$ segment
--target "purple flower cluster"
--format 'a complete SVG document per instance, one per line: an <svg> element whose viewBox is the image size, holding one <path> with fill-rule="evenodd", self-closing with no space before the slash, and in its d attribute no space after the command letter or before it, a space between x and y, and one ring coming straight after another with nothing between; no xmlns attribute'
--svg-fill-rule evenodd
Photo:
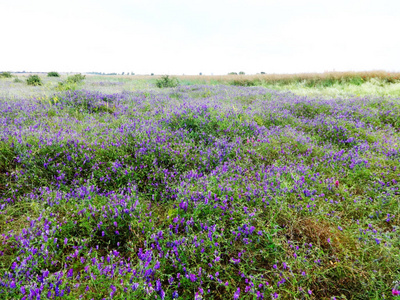
<svg viewBox="0 0 400 300"><path fill-rule="evenodd" d="M382 292L390 295L395 274L388 273L381 259L393 270L399 267L399 216L398 207L400 166L399 99L366 98L332 99L306 98L256 87L210 86L197 85L161 90L106 94L85 90L55 94L47 99L0 99L0 299L53 299L63 297L73 299L148 299L152 298L171 299L313 298L326 297L323 286L335 286L330 291L332 297L348 293L355 286L363 286L362 293L372 297L381 284L366 286L364 275L345 285L345 269L359 270L359 274L384 274L379 282L388 283ZM372 253L369 258L357 251Z"/></svg>

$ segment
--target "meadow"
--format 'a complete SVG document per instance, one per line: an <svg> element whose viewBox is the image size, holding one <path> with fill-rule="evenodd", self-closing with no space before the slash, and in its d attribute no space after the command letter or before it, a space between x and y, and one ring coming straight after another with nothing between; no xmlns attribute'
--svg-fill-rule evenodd
<svg viewBox="0 0 400 300"><path fill-rule="evenodd" d="M25 76L0 79L0 299L354 299L393 299L400 293L400 85L398 74L370 73L363 79L362 74L318 76L231 75L223 77L181 76L177 87L156 88L158 76L89 76L75 80L66 77L42 77L42 86L27 85Z"/></svg>

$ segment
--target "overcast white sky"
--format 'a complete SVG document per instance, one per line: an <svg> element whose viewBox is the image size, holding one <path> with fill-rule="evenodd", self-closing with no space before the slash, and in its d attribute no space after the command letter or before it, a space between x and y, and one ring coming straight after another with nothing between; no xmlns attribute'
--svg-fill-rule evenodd
<svg viewBox="0 0 400 300"><path fill-rule="evenodd" d="M82 72L94 71L103 72L134 72L138 74L154 73L159 74L225 74L232 71L244 71L250 74L263 71L269 73L284 73L356 70L375 70L400 71L400 0L242 0L145 0L141 1L131 0L0 0L0 71L39 71Z"/></svg>

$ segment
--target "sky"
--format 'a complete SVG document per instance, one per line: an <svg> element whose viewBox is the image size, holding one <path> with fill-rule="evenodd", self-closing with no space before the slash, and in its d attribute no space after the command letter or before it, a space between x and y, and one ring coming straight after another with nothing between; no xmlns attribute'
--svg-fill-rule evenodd
<svg viewBox="0 0 400 300"><path fill-rule="evenodd" d="M314 0L190 0L103 0L0 0L0 71L117 72L133 72L137 74L157 74L186 75L203 73L216 75L242 71L248 74L265 73L290 73L340 71L358 71L373 70L400 71L400 0L336 0L332 1Z"/></svg>

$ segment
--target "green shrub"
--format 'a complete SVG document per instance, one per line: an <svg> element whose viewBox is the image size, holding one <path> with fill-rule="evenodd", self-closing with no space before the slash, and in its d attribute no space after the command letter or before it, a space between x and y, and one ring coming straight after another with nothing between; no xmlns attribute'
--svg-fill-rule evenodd
<svg viewBox="0 0 400 300"><path fill-rule="evenodd" d="M169 77L168 75L164 75L166 76L163 76L159 79L156 80L156 86L159 88L164 88L175 87L179 85L179 83L178 79L174 77Z"/></svg>
<svg viewBox="0 0 400 300"><path fill-rule="evenodd" d="M41 78L37 75L30 75L27 79L27 81L26 79L28 85L36 86L40 86L43 85Z"/></svg>
<svg viewBox="0 0 400 300"><path fill-rule="evenodd" d="M4 72L0 73L0 79L1 77L4 78L11 78L12 77L11 72Z"/></svg>
<svg viewBox="0 0 400 300"><path fill-rule="evenodd" d="M237 72L229 72L228 75L238 75Z"/></svg>
<svg viewBox="0 0 400 300"><path fill-rule="evenodd" d="M86 76L79 73L80 74L71 75L73 76L68 76L68 77L66 81L68 83L79 83L83 81L86 77Z"/></svg>
<svg viewBox="0 0 400 300"><path fill-rule="evenodd" d="M77 83L65 81L66 82L59 82L55 89L58 91L64 91L71 90L73 91L77 89Z"/></svg>
<svg viewBox="0 0 400 300"><path fill-rule="evenodd" d="M245 72L244 71L240 71L239 74L240 75L245 75Z"/></svg>
<svg viewBox="0 0 400 300"><path fill-rule="evenodd" d="M20 80L22 79L16 78L14 80L15 83L21 83L24 81Z"/></svg>
<svg viewBox="0 0 400 300"><path fill-rule="evenodd" d="M60 77L59 73L54 71L50 71L52 72L48 72L47 77Z"/></svg>
<svg viewBox="0 0 400 300"><path fill-rule="evenodd" d="M76 75L68 76L66 80L62 82L59 82L57 87L55 89L59 91L64 91L71 90L73 91L77 89L78 88L78 84L82 82L85 78L87 76L80 74L74 74Z"/></svg>

